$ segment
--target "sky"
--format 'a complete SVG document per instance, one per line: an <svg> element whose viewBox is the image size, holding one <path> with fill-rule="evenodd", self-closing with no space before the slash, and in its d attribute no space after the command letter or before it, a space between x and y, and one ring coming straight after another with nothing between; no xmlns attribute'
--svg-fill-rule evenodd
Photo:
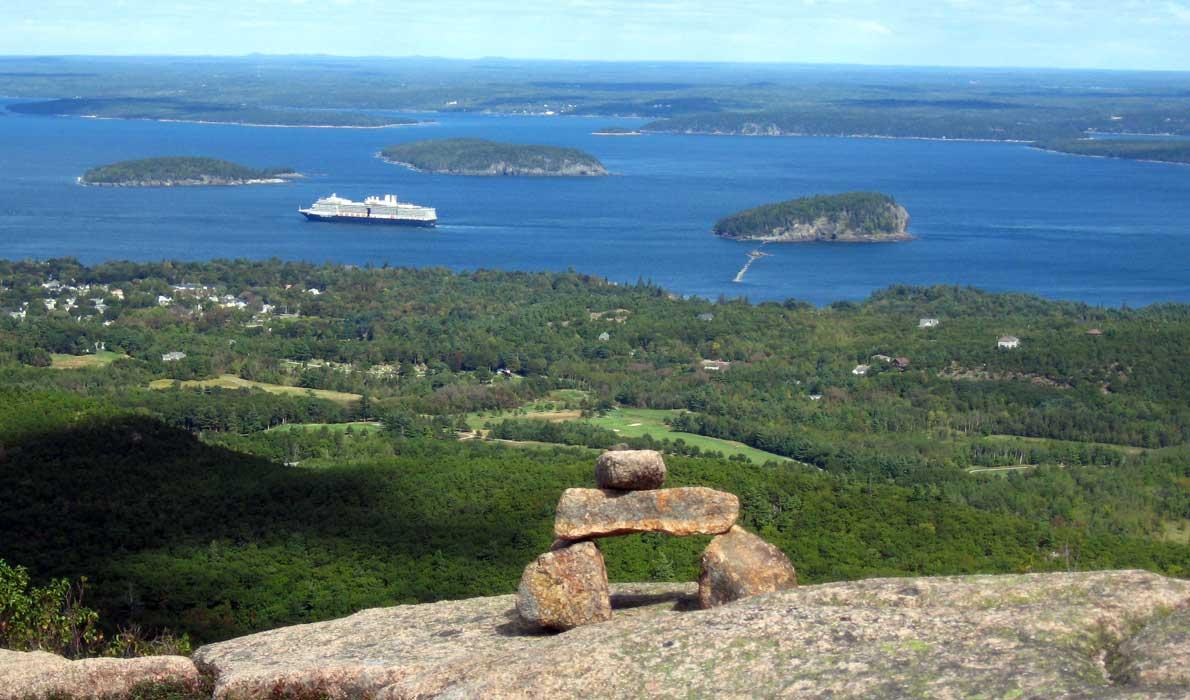
<svg viewBox="0 0 1190 700"><path fill-rule="evenodd" d="M0 54L181 54L185 55L298 54L530 58L581 60L646 60L827 63L905 65L1190 70L1190 0L498 0L3 0L6 21L0 24Z"/></svg>

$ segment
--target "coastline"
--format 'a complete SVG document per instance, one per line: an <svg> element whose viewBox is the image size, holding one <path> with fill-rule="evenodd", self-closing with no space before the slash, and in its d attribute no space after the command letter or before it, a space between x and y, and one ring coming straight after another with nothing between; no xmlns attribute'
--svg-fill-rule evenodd
<svg viewBox="0 0 1190 700"><path fill-rule="evenodd" d="M196 180L129 181L125 182L87 182L80 176L76 178L76 183L83 187L132 188L148 188L159 187L163 188L176 187L231 187L251 185L280 184L289 183L304 176L298 175L294 177L284 178L280 177L243 180L234 180L215 182Z"/></svg>
<svg viewBox="0 0 1190 700"><path fill-rule="evenodd" d="M918 236L909 233L895 234L877 237L852 237L841 239L804 238L758 237L732 237L711 232L714 236L723 240L745 243L780 244L811 244L816 243L837 244L869 244L902 243L917 240Z"/></svg>
<svg viewBox="0 0 1190 700"><path fill-rule="evenodd" d="M989 143L1024 144L1034 145L1035 141L1022 139L1001 139L915 136L895 136L859 133L845 134L831 134L792 132L770 133L745 133L726 131L673 130L643 130L642 134L726 136L769 138L794 137L813 138L842 138L923 141Z"/></svg>
<svg viewBox="0 0 1190 700"><path fill-rule="evenodd" d="M1134 162L1169 165L1184 166L1190 166L1190 162L1182 161L1161 160L1148 158L1132 158L1125 156L1117 156L1094 154L1076 153L1043 147L1032 143L1029 147L1034 150L1066 156L1086 158L1091 158L1111 160L1120 160Z"/></svg>
<svg viewBox="0 0 1190 700"><path fill-rule="evenodd" d="M438 123L431 121L416 121L408 123L396 123L380 125L311 125L289 124L267 124L247 122L227 122L203 120L140 117L111 117L95 115L82 115L56 114L47 116L66 118L75 118L95 120L126 121L148 121L155 122L251 127L264 128L302 128L325 129L383 129L426 125Z"/></svg>
<svg viewBox="0 0 1190 700"><path fill-rule="evenodd" d="M430 174L469 177L532 177L536 178L557 177L577 178L606 177L612 174L605 170L601 173L571 174L567 173L537 172L523 172L507 173L486 171L464 170L428 170L422 169L409 162L395 160L384 156L383 152L377 152L373 155L383 162L405 168L414 172Z"/></svg>

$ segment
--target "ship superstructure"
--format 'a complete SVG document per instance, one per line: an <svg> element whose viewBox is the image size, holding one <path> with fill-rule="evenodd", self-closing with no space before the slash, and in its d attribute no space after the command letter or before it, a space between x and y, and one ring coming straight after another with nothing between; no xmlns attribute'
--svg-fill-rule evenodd
<svg viewBox="0 0 1190 700"><path fill-rule="evenodd" d="M321 198L308 208L302 208L298 211L310 221L324 221L387 224L430 227L435 226L437 221L436 209L399 201L395 195L369 196L362 203L333 195Z"/></svg>

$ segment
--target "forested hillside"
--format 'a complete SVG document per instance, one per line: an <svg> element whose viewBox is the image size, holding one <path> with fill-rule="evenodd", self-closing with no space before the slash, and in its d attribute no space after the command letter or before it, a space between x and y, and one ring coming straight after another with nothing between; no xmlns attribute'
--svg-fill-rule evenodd
<svg viewBox="0 0 1190 700"><path fill-rule="evenodd" d="M1190 306L1113 309L957 288L890 288L863 302L827 306L682 299L650 284L620 285L576 274L354 268L265 261L113 263L92 267L58 260L0 264L0 557L43 577L87 575L105 619L188 631L203 639L340 614L367 605L511 591L523 563L549 544L552 507L562 488L589 483L593 452L620 442L667 451L674 484L708 484L742 496L745 524L785 549L807 582L885 574L1021 571L1137 566L1175 575L1190 573ZM700 542L641 537L607 545L609 568L617 579L691 579ZM1018 348L997 347L1005 335L1019 339Z"/></svg>

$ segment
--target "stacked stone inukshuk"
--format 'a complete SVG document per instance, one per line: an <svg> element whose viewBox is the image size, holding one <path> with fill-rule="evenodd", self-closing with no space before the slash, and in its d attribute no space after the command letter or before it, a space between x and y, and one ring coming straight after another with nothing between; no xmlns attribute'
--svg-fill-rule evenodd
<svg viewBox="0 0 1190 700"><path fill-rule="evenodd" d="M702 555L699 582L699 603L704 609L749 596L796 586L796 572L786 556L776 547L736 525L740 500L733 494L702 487L661 488L667 471L660 452L648 450L607 451L598 458L595 473L598 488L569 488L563 493L556 509L554 545L525 568L518 590L517 611L525 621L546 629L563 630L612 618L607 572L596 538L636 533L659 532L677 536L716 535Z"/></svg>

